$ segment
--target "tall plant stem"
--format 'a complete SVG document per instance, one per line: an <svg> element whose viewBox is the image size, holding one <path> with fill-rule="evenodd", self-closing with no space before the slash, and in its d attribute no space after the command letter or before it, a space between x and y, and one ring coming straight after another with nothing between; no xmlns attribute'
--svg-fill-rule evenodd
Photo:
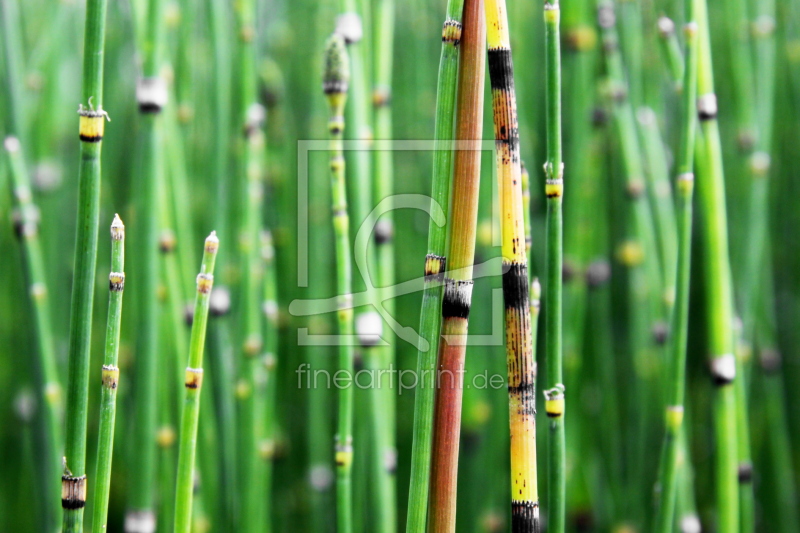
<svg viewBox="0 0 800 533"><path fill-rule="evenodd" d="M391 101L392 72L394 49L395 5L394 0L378 0L374 8L373 69L375 84L373 92L375 138L381 140L391 140L393 136ZM384 533L395 533L397 526L396 491L396 467L395 416L396 404L394 390L386 376L376 382L377 392L382 401L372 406L381 410L375 417L383 422L376 443L379 495L384 499L381 504L381 512L376 518L382 522L378 529ZM395 265L393 212L383 214L374 227L375 251L377 274L377 291L379 300L390 315L394 315L394 301ZM394 195L393 154L391 150L374 151L374 164L372 170L374 206ZM395 342L388 336L389 344L376 348L379 354L378 369L388 369L396 366ZM384 323L383 330L390 335L386 328Z"/></svg>
<svg viewBox="0 0 800 533"><path fill-rule="evenodd" d="M10 166L10 183L15 204L14 226L22 248L25 273L31 299L31 314L36 333L36 351L35 378L37 382L38 398L42 407L37 417L36 451L38 460L43 508L43 519L49 529L56 529L60 512L57 500L57 489L56 476L59 471L62 432L59 424L63 405L61 387L58 377L52 334L51 318L45 274L45 264L39 237L39 211L33 200L33 196L24 162L21 144L16 137L5 137L4 144ZM9 75L9 81L14 84L14 78Z"/></svg>
<svg viewBox="0 0 800 533"><path fill-rule="evenodd" d="M717 119L717 102L714 88L708 14L705 0L700 0L695 13L699 31L698 82L698 115L701 127L698 149L702 154L699 176L699 200L705 226L702 231L708 334L711 373L716 390L714 401L714 423L716 438L715 458L716 462L717 530L723 533L739 532L739 498L737 477L737 429L735 387L737 364L734 353L733 314L733 303L728 246L727 219L725 201L725 190L721 145Z"/></svg>
<svg viewBox="0 0 800 533"><path fill-rule="evenodd" d="M424 343L419 346L417 365L418 386L415 395L411 471L406 529L407 533L423 533L426 524L430 474L435 392L435 374L439 345L439 333L441 324L442 282L446 266L446 250L447 226L437 225L432 218L429 222L427 252L424 267L425 278L420 319L420 336ZM449 145L450 141L455 138L454 125L459 57L459 46L461 41L463 0L448 0L446 17L443 27L437 91L436 117L431 190L432 206L440 206L446 221L449 207L454 154Z"/></svg>
<svg viewBox="0 0 800 533"><path fill-rule="evenodd" d="M526 240L519 144L519 133L512 57L505 0L486 0L485 5L488 45L488 59L494 115L494 131L496 147L496 165L500 189L503 280L508 378L511 460L511 506L512 530L516 532L538 532L539 511L536 460L535 381L536 368L532 351L528 269L526 247L519 244ZM555 10L548 8L548 15Z"/></svg>
<svg viewBox="0 0 800 533"><path fill-rule="evenodd" d="M238 175L240 196L238 200L240 224L238 238L242 276L239 291L239 315L242 322L239 338L240 348L239 373L237 386L239 447L238 454L239 495L241 504L238 524L242 531L253 533L262 529L260 525L261 498L263 490L263 465L258 456L258 447L263 431L263 397L259 398L256 382L256 374L263 348L259 307L263 271L260 257L259 236L261 228L261 211L263 192L261 157L265 140L262 129L266 111L256 100L256 49L255 2L251 0L236 2L239 89L237 121L240 126L240 136L236 147L240 157Z"/></svg>
<svg viewBox="0 0 800 533"><path fill-rule="evenodd" d="M200 272L197 277L197 287L187 368L185 374L185 398L182 411L179 450L175 513L175 532L189 533L191 529L195 460L200 409L200 396L203 380L203 359L210 295L214 280L213 275L219 242L214 231L206 238Z"/></svg>
<svg viewBox="0 0 800 533"><path fill-rule="evenodd" d="M563 174L561 126L561 93L560 12L558 2L545 2L546 72L547 161L544 166L546 179L545 190L547 201L546 281L545 288L545 352L546 372L545 381L546 413L548 417L550 438L548 448L548 489L550 493L548 504L548 529L556 533L562 533L565 529L566 467L565 432L564 424L565 412L565 390L563 372L562 333L562 289L563 233L562 207L563 199Z"/></svg>
<svg viewBox="0 0 800 533"><path fill-rule="evenodd" d="M66 411L65 462L62 483L63 530L67 533L83 531L83 512L86 496L86 470L85 465L91 332L98 239L102 137L106 117L103 108L103 67L107 0L89 0L86 11L82 99L89 108L80 107L79 135L81 144L73 289L72 288L69 343L69 363Z"/></svg>
<svg viewBox="0 0 800 533"><path fill-rule="evenodd" d="M328 101L330 114L329 120L332 215L335 239L337 291L339 300L338 320L339 334L345 337L352 337L354 329L352 303L352 271L343 146L344 113L350 76L348 52L343 38L335 33L326 44L323 89ZM342 533L349 533L353 531L351 474L353 459L353 387L345 387L339 390L338 425L335 447L335 456L337 479L337 530ZM353 346L346 342L339 344L339 371L353 373Z"/></svg>
<svg viewBox="0 0 800 533"><path fill-rule="evenodd" d="M698 49L697 44L697 24L695 20L695 10L696 0L685 0L686 24L684 31L686 46L681 98L681 133L676 170L678 242L676 296L672 319L670 347L669 373L667 380L666 430L662 452L658 495L659 499L655 522L655 532L668 533L673 531L679 466L678 457L682 442L681 438L684 409L686 356L688 334L689 297L691 262L692 204L694 181L694 149L697 125L696 110Z"/></svg>
<svg viewBox="0 0 800 533"><path fill-rule="evenodd" d="M480 172L484 82L485 75L484 50L486 35L485 15L482 0L467 0L464 5L464 28L461 41L463 49L459 69L456 127L456 140L458 144L455 154L448 268L444 278L445 287L442 302L442 325L436 381L435 425L433 434L428 529L432 533L454 532L455 528L459 442L463 388L463 373L467 342L468 322L473 284L472 275L476 237Z"/></svg>
<svg viewBox="0 0 800 533"><path fill-rule="evenodd" d="M118 355L121 324L123 292L125 280L124 267L124 248L125 228L119 216L115 215L111 225L111 270L109 276L109 303L104 357L101 378L102 385L97 460L97 468L92 525L92 531L96 533L107 531L107 518L113 450L113 441L116 413L117 389L119 378Z"/></svg>

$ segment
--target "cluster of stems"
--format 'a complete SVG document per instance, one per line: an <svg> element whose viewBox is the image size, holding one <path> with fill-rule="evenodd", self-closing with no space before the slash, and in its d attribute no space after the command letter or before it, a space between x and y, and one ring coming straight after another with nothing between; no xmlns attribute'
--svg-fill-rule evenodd
<svg viewBox="0 0 800 533"><path fill-rule="evenodd" d="M436 224L431 218L428 229L427 253L424 264L424 285L421 308L419 334L422 342L418 348L417 371L419 382L415 396L414 418L407 521L406 526L407 533L422 533L425 529L429 489L435 392L435 373L439 348L439 333L441 325L442 282L447 264L446 256L447 228ZM454 155L449 142L455 138L455 117L458 72L462 27L463 0L448 0L446 17L442 28L442 42L438 77L432 177L431 182L431 201L443 210L446 220L449 207Z"/></svg>
<svg viewBox="0 0 800 533"><path fill-rule="evenodd" d="M437 379L428 519L428 531L439 533L455 531L457 482L464 368L473 283L472 278L476 237L480 175L482 123L485 69L484 52L486 29L484 8L482 0L466 0L464 6L457 102L456 141L450 227L450 240L447 269L444 275L444 290L441 309L442 317L441 336Z"/></svg>

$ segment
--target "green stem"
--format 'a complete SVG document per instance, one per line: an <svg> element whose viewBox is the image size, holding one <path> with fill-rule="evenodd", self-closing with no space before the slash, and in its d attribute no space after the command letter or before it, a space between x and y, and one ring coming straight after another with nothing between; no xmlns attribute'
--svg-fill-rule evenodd
<svg viewBox="0 0 800 533"><path fill-rule="evenodd" d="M661 533L672 533L676 502L678 473L678 455L682 443L681 438L684 409L686 358L688 335L689 297L691 262L692 204L694 181L694 163L693 158L697 125L696 112L698 47L697 42L697 24L695 20L696 0L686 0L686 24L684 33L686 37L686 56L681 103L681 133L676 170L678 240L676 298L672 319L669 370L667 381L666 429L663 447L659 484L660 492L654 530Z"/></svg>
<svg viewBox="0 0 800 533"><path fill-rule="evenodd" d="M432 218L429 223L427 253L424 266L425 278L421 308L419 333L424 344L420 343L416 368L419 384L415 393L415 398L409 498L406 528L406 533L423 533L426 524L431 460L435 391L434 377L439 347L439 332L441 324L442 281L446 265L446 248L447 227L437 225ZM448 0L446 17L443 27L437 91L436 114L431 192L432 206L440 206L447 221L453 170L453 152L449 147L449 142L455 138L454 121L456 102L461 24L464 0Z"/></svg>
<svg viewBox="0 0 800 533"><path fill-rule="evenodd" d="M354 329L352 303L352 272L344 156L343 151L344 112L350 78L349 58L344 39L338 34L333 34L326 45L323 89L328 101L330 113L328 125L330 136L331 201L335 244L337 290L339 301L338 319L339 335L345 338L352 337ZM337 530L342 533L350 533L353 529L352 508L353 504L351 479L353 456L353 386L346 386L339 390L338 421L338 431L336 436L335 457L337 476ZM351 376L353 371L353 347L346 341L339 344L339 370Z"/></svg>
<svg viewBox="0 0 800 533"><path fill-rule="evenodd" d="M200 272L197 277L197 287L187 368L185 378L186 393L182 412L179 451L178 470L176 487L175 532L187 533L191 532L195 460L200 407L200 395L203 379L203 356L209 307L209 301L214 279L213 275L219 242L214 231L205 241L204 252Z"/></svg>
<svg viewBox="0 0 800 533"><path fill-rule="evenodd" d="M83 511L85 504L86 442L91 332L97 255L101 171L100 162L105 114L103 110L103 69L107 0L89 0L86 11L82 97L90 109L79 109L81 147L74 268L69 343L69 362L66 411L65 469L62 479L62 485L76 486L75 498L61 498L64 510L63 525L64 533L77 533L83 530Z"/></svg>
<svg viewBox="0 0 800 533"><path fill-rule="evenodd" d="M92 526L92 532L98 533L107 531L107 518L113 450L113 441L116 413L117 389L119 378L118 358L123 294L125 278L124 269L124 245L125 229L120 217L116 214L111 226L111 271L109 275L109 302L105 349L102 371L102 385L97 460L97 465Z"/></svg>
<svg viewBox="0 0 800 533"><path fill-rule="evenodd" d="M704 264L708 336L711 371L716 387L714 407L717 513L717 530L723 533L739 532L739 498L737 477L737 426L734 384L737 364L734 354L733 309L729 255L722 151L717 120L717 104L714 90L710 34L706 2L701 0L695 12L699 29L698 88L698 112L702 131L698 138L699 166L699 199L705 225L701 241L704 252Z"/></svg>
<svg viewBox="0 0 800 533"><path fill-rule="evenodd" d="M545 166L547 209L546 275L545 294L545 359L546 365L545 384L546 410L550 435L547 455L549 500L548 505L548 530L557 533L564 533L566 525L565 507L566 485L565 414L565 403L562 348L562 304L563 226L562 214L563 192L563 174L561 124L561 64L559 24L560 12L558 4L547 2L545 7L546 71L547 161Z"/></svg>

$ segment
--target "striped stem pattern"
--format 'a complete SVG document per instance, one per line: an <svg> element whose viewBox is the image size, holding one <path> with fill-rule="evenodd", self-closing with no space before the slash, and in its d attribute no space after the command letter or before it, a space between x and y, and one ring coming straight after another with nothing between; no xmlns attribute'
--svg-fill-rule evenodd
<svg viewBox="0 0 800 533"><path fill-rule="evenodd" d="M512 57L505 0L485 0L488 49L488 59L494 115L494 131L496 147L496 164L500 190L503 275L502 282L504 295L509 404L511 456L511 504L512 532L538 532L539 509L536 461L535 382L536 368L532 350L528 268L527 263L526 239L516 98Z"/></svg>
<svg viewBox="0 0 800 533"><path fill-rule="evenodd" d="M106 531L113 451L113 440L116 415L117 390L119 379L118 357L121 325L123 293L125 281L124 264L124 248L125 228L119 216L115 215L110 228L111 238L111 271L109 275L109 301L104 358L101 377L102 382L96 478L92 526L92 532L97 533Z"/></svg>
<svg viewBox="0 0 800 533"><path fill-rule="evenodd" d="M441 325L442 282L446 268L446 249L447 227L437 225L432 219L429 224L427 251L424 267L425 277L420 318L420 336L427 345L419 347L417 365L418 386L415 395L413 435L411 458L411 477L409 487L409 499L406 529L407 533L423 533L426 524L431 462L435 388L435 374L439 345L439 333ZM446 221L449 206L453 169L454 154L449 145L450 141L455 138L454 125L459 57L462 27L463 0L448 0L446 17L443 26L437 90L436 116L431 193L431 201L443 209Z"/></svg>
<svg viewBox="0 0 800 533"><path fill-rule="evenodd" d="M349 58L344 39L338 34L333 34L326 45L324 66L323 90L328 101L330 116L329 120L332 217L335 236L335 243L337 291L339 300L338 320L339 334L344 337L352 337L354 329L352 303L352 272L345 174L345 164L343 150L344 112L350 78ZM335 458L337 477L337 521L338 531L346 533L353 531L351 475L353 459L353 387L345 387L339 390L338 425L335 447ZM339 370L353 374L353 347L346 341L339 345Z"/></svg>
<svg viewBox="0 0 800 533"><path fill-rule="evenodd" d="M555 1L545 3L544 10L546 45L546 73L547 161L545 165L545 194L547 198L547 222L545 308L545 355L546 359L545 394L546 401L545 408L548 418L550 438L548 449L548 485L550 492L548 515L549 530L558 533L565 531L566 454L564 421L565 415L565 390L563 372L562 333L562 294L563 228L562 209L563 199L563 174L561 126L561 92L560 13L559 4Z"/></svg>
<svg viewBox="0 0 800 533"><path fill-rule="evenodd" d="M684 33L686 46L681 99L681 136L677 154L675 188L677 195L678 250L677 259L676 298L672 317L667 402L665 417L666 424L658 489L658 507L655 520L655 532L666 533L673 531L678 481L678 458L682 443L685 387L686 359L688 332L690 274L691 268L692 204L694 181L694 151L697 126L696 110L698 49L697 44L697 24L695 20L695 10L696 0L686 0L686 22Z"/></svg>
<svg viewBox="0 0 800 533"><path fill-rule="evenodd" d="M201 268L196 280L197 290L195 300L187 368L185 372L185 396L182 409L177 480L176 485L175 532L187 533L192 530L192 515L195 461L200 409L200 396L203 380L203 357L209 308L209 302L214 280L214 269L220 241L213 231L205 241Z"/></svg>
<svg viewBox="0 0 800 533"><path fill-rule="evenodd" d="M106 113L103 109L103 65L107 0L92 0L87 3L84 44L83 85L82 97L89 108L79 107L79 135L81 146L74 269L70 322L64 470L62 484L63 529L65 533L76 533L83 530L83 515L86 491L86 442L91 331L97 255L101 170L100 161Z"/></svg>
<svg viewBox="0 0 800 533"><path fill-rule="evenodd" d="M483 51L486 38L485 14L482 0L467 0L464 5L464 29L461 42L462 50L459 73L456 126L456 140L459 145L455 153L449 253L442 304L442 325L436 381L435 423L432 447L432 462L428 522L428 531L436 533L453 532L455 528L459 441L463 392L463 375L473 283L472 276L476 237L480 175L483 97L485 72Z"/></svg>

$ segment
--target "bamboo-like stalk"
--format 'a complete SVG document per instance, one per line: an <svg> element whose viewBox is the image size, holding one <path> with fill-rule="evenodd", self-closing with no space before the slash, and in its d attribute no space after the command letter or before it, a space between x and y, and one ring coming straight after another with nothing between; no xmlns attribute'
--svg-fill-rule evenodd
<svg viewBox="0 0 800 533"><path fill-rule="evenodd" d="M79 134L81 147L74 269L70 323L64 471L62 481L63 530L67 533L83 531L83 513L86 496L86 442L91 331L97 255L101 170L100 161L106 113L103 109L103 69L107 0L90 0L87 5L84 44L83 87L82 97L89 109L79 106Z"/></svg>
<svg viewBox="0 0 800 533"><path fill-rule="evenodd" d="M329 123L332 214L335 239L337 290L339 301L338 324L340 336L352 336L354 329L352 303L352 271L344 160L343 151L344 112L350 78L349 59L344 39L338 34L333 34L326 45L323 89L328 102L330 113ZM335 457L337 476L337 528L340 533L352 532L352 494L351 477L353 457L353 387L344 387L339 391L338 428L335 447ZM353 347L346 342L339 344L339 370L353 374Z"/></svg>
<svg viewBox="0 0 800 533"><path fill-rule="evenodd" d="M158 265L158 233L159 185L162 174L161 112L167 101L167 88L165 80L159 76L161 43L163 39L162 0L147 0L146 5L146 25L141 46L144 57L142 76L138 81L136 96L140 114L142 146L142 175L136 191L136 202L138 230L136 235L137 260L133 280L141 297L137 303L139 314L137 324L137 355L135 363L133 449L137 451L132 456L132 476L128 510L125 521L125 533L150 533L156 528L155 503L159 390L158 350L159 346L159 307L157 299L159 270Z"/></svg>
<svg viewBox="0 0 800 533"><path fill-rule="evenodd" d="M512 530L516 532L533 532L539 529L538 486L536 464L535 377L536 369L532 351L528 272L526 247L519 244L526 240L516 98L512 57L505 0L485 0L488 48L488 59L494 115L494 131L496 147L496 165L500 190L503 275L503 290L505 309L506 346L511 444L511 506ZM549 30L549 16L555 13L558 17L557 9L547 9ZM554 59L548 54L548 62Z"/></svg>
<svg viewBox="0 0 800 533"><path fill-rule="evenodd" d="M113 441L116 413L117 389L119 378L118 358L121 323L123 293L125 280L124 267L124 248L125 228L119 216L115 215L110 228L112 245L111 256L111 270L109 276L109 303L104 357L101 378L102 385L96 475L92 528L94 533L107 531L107 518L113 450Z"/></svg>
<svg viewBox="0 0 800 533"><path fill-rule="evenodd" d="M261 529L259 519L264 481L262 463L258 456L258 447L263 431L262 408L264 399L257 396L256 371L263 346L260 319L260 302L262 274L259 241L263 192L261 161L261 153L264 147L263 123L265 116L265 109L257 103L255 1L247 0L235 3L238 44L238 106L237 121L240 125L240 137L237 147L241 158L238 166L239 216L238 240L240 256L241 283L239 289L239 315L241 322L239 341L240 353L237 388L238 418L238 472L240 509L238 524L242 531L253 533Z"/></svg>
<svg viewBox="0 0 800 533"><path fill-rule="evenodd" d="M185 398L182 410L177 481L176 485L175 532L187 533L191 532L194 479L194 471L200 408L200 395L203 379L203 359L210 295L214 280L214 269L219 243L216 233L212 232L206 240L200 272L197 277L197 292L195 300L188 363L185 374Z"/></svg>
<svg viewBox="0 0 800 533"><path fill-rule="evenodd" d="M437 388L432 449L432 460L428 522L428 531L435 533L451 532L455 530L459 440L463 391L463 373L467 340L468 322L473 284L472 275L476 237L480 172L483 102L485 70L483 53L486 36L485 14L482 0L465 0L463 16L462 51L459 70L456 127L456 140L459 144L455 154L448 268L444 276L445 287L442 302L442 325L436 381Z"/></svg>
<svg viewBox="0 0 800 533"><path fill-rule="evenodd" d="M441 324L442 281L446 267L446 249L447 227L437 225L432 219L429 223L427 251L424 268L425 278L421 308L419 335L428 346L419 346L416 370L419 384L415 393L413 436L411 456L411 472L406 529L407 533L423 533L426 524L430 474L435 392L435 374L439 345L439 332ZM443 26L437 93L436 116L431 193L432 202L443 208L446 220L449 207L454 154L447 143L455 138L454 122L457 88L457 78L462 27L463 0L448 0L446 17Z"/></svg>
<svg viewBox="0 0 800 533"><path fill-rule="evenodd" d="M269 231L263 231L261 239L261 257L264 268L263 299L262 311L263 315L262 326L265 350L262 363L264 367L264 381L266 389L265 397L263 438L259 446L260 459L265 462L264 473L264 492L260 499L264 518L263 531L268 532L272 531L272 506L271 502L272 492L273 463L275 444L278 436L277 403L278 325L278 304L277 297L278 285L275 261L275 252L272 235Z"/></svg>
<svg viewBox="0 0 800 533"><path fill-rule="evenodd" d="M722 153L717 117L717 101L714 89L710 32L706 2L702 0L697 5L695 13L698 26L698 59L697 106L701 129L698 139L702 157L698 159L699 181L698 193L704 224L701 243L704 251L704 264L707 320L711 375L716 387L714 402L714 423L716 439L716 478L717 530L723 533L731 533L739 530L739 508L736 405L734 385L737 369L733 343L733 302L729 256Z"/></svg>
<svg viewBox="0 0 800 533"><path fill-rule="evenodd" d="M381 402L373 402L373 409L380 409L373 419L383 421L375 446L379 488L378 492L384 499L376 519L380 521L377 531L384 533L394 533L397 527L396 490L396 473L395 414L396 408L395 393L388 376L375 380L376 389L373 393L380 396ZM394 47L395 7L394 0L379 0L374 7L373 70L375 83L373 94L375 138L381 140L392 140L391 90ZM394 291L392 287L395 282L394 219L393 212L389 211L381 216L374 229L377 287L376 291L387 313L394 317ZM372 175L373 204L377 205L394 194L393 150L379 150L374 152ZM389 336L387 346L376 347L379 372L396 366L395 342ZM383 324L383 331L389 329Z"/></svg>
<svg viewBox="0 0 800 533"><path fill-rule="evenodd" d="M562 333L562 290L563 234L562 206L563 202L563 174L561 126L561 68L559 23L560 19L559 3L547 1L544 7L546 43L546 73L547 161L544 167L546 180L545 191L547 202L546 282L545 287L545 344L546 370L545 381L546 413L548 417L550 439L548 447L548 489L550 493L548 504L548 530L557 533L562 533L565 529L566 469L565 430L564 426L565 410L565 390L563 372Z"/></svg>
<svg viewBox="0 0 800 533"><path fill-rule="evenodd" d="M680 438L684 412L686 357L688 334L689 296L691 263L692 207L694 180L694 152L697 123L696 110L698 49L697 42L697 24L695 20L696 0L685 0L686 23L684 31L686 45L684 77L682 83L683 91L681 97L681 136L677 157L676 174L678 241L676 296L671 328L669 371L667 382L666 428L662 453L658 495L659 499L655 522L655 531L665 533L673 532L679 464L678 455L682 442Z"/></svg>
<svg viewBox="0 0 800 533"><path fill-rule="evenodd" d="M36 364L37 397L42 408L37 417L36 450L43 455L37 462L41 467L40 480L44 507L42 511L45 523L51 528L55 528L59 518L56 477L59 471L59 454L62 444L60 421L63 406L61 386L59 382L54 349L48 291L45 276L45 263L39 238L39 210L35 204L24 162L21 144L15 136L5 137L4 144L10 166L10 184L15 202L14 224L23 252L23 265L31 299L31 312L36 334L36 349L38 353Z"/></svg>

